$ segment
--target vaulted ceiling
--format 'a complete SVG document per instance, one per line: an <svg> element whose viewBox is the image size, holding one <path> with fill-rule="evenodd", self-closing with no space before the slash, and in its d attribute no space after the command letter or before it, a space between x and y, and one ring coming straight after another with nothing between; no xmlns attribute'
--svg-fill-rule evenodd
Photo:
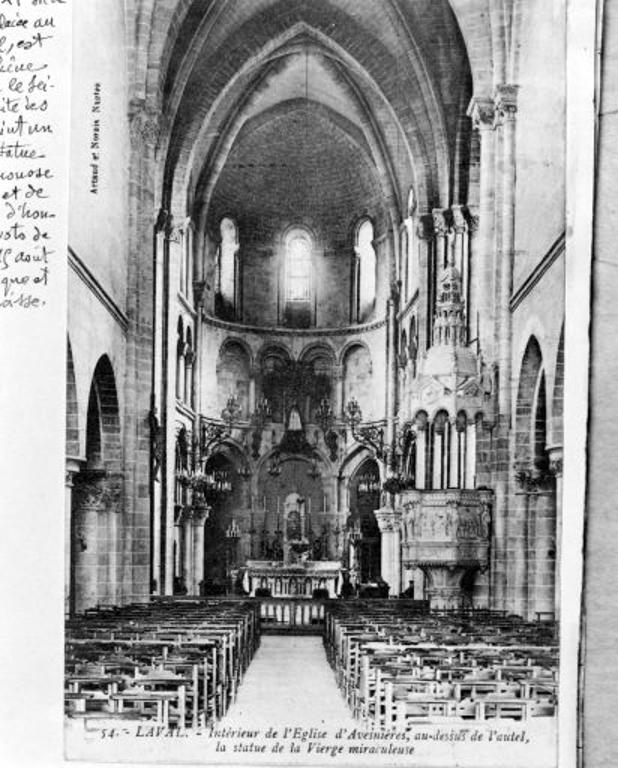
<svg viewBox="0 0 618 768"><path fill-rule="evenodd" d="M226 209L247 220L276 208L279 212L294 207L308 217L330 215L343 221L362 209L393 224L401 218L411 185L423 209L462 201L466 191L466 169L470 127L465 113L472 93L472 74L458 20L446 0L143 0L152 14L148 62L144 62L144 95L165 117L160 153L164 165L162 181L170 207L188 200L196 216L211 220ZM321 189L324 200L313 199L312 190ZM472 4L473 0L456 0L455 5Z"/></svg>

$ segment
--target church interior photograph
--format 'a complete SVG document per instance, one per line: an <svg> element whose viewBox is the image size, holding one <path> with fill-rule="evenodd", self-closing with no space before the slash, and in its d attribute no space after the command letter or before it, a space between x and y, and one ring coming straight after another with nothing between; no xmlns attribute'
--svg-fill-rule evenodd
<svg viewBox="0 0 618 768"><path fill-rule="evenodd" d="M500 723L554 729L557 715L563 425L565 196L565 1L557 0L94 0L74 6L66 378L65 711L68 720L141 720L187 729L242 722L312 722L312 709L328 720L377 730L408 731L418 722ZM282 694L291 679L298 697Z"/></svg>

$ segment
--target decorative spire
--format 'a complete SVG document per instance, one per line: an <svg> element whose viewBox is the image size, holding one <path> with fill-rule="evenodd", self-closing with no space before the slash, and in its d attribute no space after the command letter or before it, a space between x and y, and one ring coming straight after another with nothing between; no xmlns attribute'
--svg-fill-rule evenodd
<svg viewBox="0 0 618 768"><path fill-rule="evenodd" d="M462 294L462 282L460 274L455 266L451 252L448 263L441 273L436 304L434 331L434 345L461 346L466 346L465 306Z"/></svg>

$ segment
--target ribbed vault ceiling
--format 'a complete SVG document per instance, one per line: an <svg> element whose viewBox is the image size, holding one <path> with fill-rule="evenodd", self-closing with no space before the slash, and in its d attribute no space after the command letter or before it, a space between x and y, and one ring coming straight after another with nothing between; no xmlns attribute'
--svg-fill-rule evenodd
<svg viewBox="0 0 618 768"><path fill-rule="evenodd" d="M252 153L282 169L286 157L301 179L312 176L324 158L350 185L349 192L337 191L334 206L340 215L346 205L374 207L377 190L394 219L403 208L412 184L424 209L447 204L458 197L453 185L455 163L462 161L457 135L470 129L464 114L471 94L471 77L465 47L454 15L447 0L200 0L156 0L161 15L161 34L166 33L159 60L158 88L167 125L162 147L166 162L164 183L169 195L193 197L197 210L222 210L233 187L243 186L248 218L255 213L249 202L260 197L266 206L274 199L259 174L248 172L241 181L237 172ZM302 136L316 130L313 140L299 145L298 123L278 113L276 106L299 98L327 108L303 128ZM291 189L289 180L277 178L272 182L296 200L305 196ZM243 137L244 125L260 126L252 140ZM298 153L298 146L320 147L309 150L304 162ZM259 116L273 116L273 125L266 127ZM356 163L358 181L347 164ZM345 118L339 122L325 118L328 114ZM326 179L324 167L319 178Z"/></svg>
<svg viewBox="0 0 618 768"><path fill-rule="evenodd" d="M208 217L211 229L216 231L217 223L224 214L236 217L245 239L258 232L262 237L265 230L280 228L282 222L303 223L327 235L329 242L345 240L356 216L368 214L381 223L384 213L377 172L368 155L342 126L332 120L327 110L317 109L315 103L297 100L287 103L288 108L272 109L267 119L260 124L259 118L247 124L238 137L215 187Z"/></svg>

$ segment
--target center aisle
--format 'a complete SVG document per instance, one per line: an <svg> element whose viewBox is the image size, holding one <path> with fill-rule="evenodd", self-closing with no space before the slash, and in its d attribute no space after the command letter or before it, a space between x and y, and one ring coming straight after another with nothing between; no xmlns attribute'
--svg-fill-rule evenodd
<svg viewBox="0 0 618 768"><path fill-rule="evenodd" d="M321 637L309 636L267 635L261 637L261 644L240 686L237 698L221 722L220 726L259 726L288 725L317 726L321 725L351 727L355 725L347 706L337 687L333 672L328 663Z"/></svg>

